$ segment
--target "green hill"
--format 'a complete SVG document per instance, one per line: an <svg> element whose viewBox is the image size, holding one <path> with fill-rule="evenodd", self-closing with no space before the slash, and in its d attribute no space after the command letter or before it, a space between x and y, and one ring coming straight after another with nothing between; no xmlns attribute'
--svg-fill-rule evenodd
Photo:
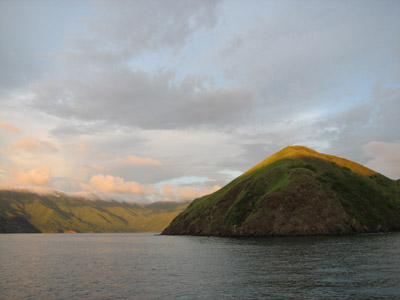
<svg viewBox="0 0 400 300"><path fill-rule="evenodd" d="M187 203L162 202L149 204L144 206L122 202L111 201L111 202L98 200L92 201L84 198L72 197L59 193L44 195L40 195L33 193L20 191L0 190L0 219L5 220L13 220L13 217L23 218L42 232L66 232L70 231L81 232L161 232L177 214L186 208Z"/></svg>
<svg viewBox="0 0 400 300"><path fill-rule="evenodd" d="M193 201L186 210L179 214L163 232L163 234L174 234L240 236L298 235L331 234L344 234L360 232L371 232L400 230L400 186L397 182L361 165L346 159L320 153L302 146L291 146L283 149L247 171L220 190L216 192Z"/></svg>

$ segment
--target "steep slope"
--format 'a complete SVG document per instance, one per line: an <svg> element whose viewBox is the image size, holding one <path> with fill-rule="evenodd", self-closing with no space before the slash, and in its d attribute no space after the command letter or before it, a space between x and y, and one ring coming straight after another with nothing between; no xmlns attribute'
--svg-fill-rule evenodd
<svg viewBox="0 0 400 300"><path fill-rule="evenodd" d="M141 206L137 204L121 203L122 202L93 201L83 198L71 197L61 193L45 195L40 195L28 192L2 190L0 193L0 217L6 218L15 217L21 217L28 221L35 227L44 232L65 232L69 231L84 232L161 232L177 214L186 208L187 203L155 203L145 206Z"/></svg>
<svg viewBox="0 0 400 300"><path fill-rule="evenodd" d="M295 235L328 234L343 234L359 232L370 232L396 230L400 230L400 188L398 183L361 165L346 159L320 153L302 146L291 146L278 152L252 168L217 192L195 200L189 205L187 209L177 216L163 232L163 234L174 234L244 236Z"/></svg>

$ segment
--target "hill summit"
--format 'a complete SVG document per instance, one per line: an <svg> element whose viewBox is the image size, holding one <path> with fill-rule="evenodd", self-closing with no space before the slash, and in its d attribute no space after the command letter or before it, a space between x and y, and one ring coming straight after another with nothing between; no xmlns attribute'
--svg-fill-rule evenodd
<svg viewBox="0 0 400 300"><path fill-rule="evenodd" d="M302 146L291 146L283 149L256 165L215 193L194 200L183 212L179 214L163 232L163 234L180 235L246 236L346 234L361 232L372 232L400 230L400 187L398 183L364 166L346 159L321 153Z"/></svg>

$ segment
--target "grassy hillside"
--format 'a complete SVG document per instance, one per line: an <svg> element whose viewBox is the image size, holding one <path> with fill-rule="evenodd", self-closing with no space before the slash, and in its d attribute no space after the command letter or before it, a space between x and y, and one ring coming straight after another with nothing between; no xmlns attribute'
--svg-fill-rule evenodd
<svg viewBox="0 0 400 300"><path fill-rule="evenodd" d="M354 162L341 158L320 153L302 146L295 146L283 149L252 168L220 190L210 195L197 199L191 203L187 209L174 219L164 233L169 234L229 235L284 235L327 234L395 230L400 229L400 187L397 182Z"/></svg>
<svg viewBox="0 0 400 300"><path fill-rule="evenodd" d="M28 192L2 190L0 193L0 217L10 217L17 216L22 217L29 221L32 225L44 232L65 232L69 231L84 232L161 232L177 214L186 208L187 203L154 203L149 205L143 206L121 202L93 201L82 198L71 197L61 193L50 195L40 195Z"/></svg>

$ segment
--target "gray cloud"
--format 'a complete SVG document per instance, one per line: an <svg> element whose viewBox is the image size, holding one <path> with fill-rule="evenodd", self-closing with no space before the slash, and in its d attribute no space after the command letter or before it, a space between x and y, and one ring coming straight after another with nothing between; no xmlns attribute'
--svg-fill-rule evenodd
<svg viewBox="0 0 400 300"><path fill-rule="evenodd" d="M34 93L35 97L31 103L32 107L63 118L69 118L88 121L110 121L111 123L144 128L161 128L165 129L208 124L221 124L233 121L252 107L253 97L251 92L247 88L238 87L214 89L206 87L202 78L188 78L179 84L173 84L173 73L160 73L153 77L143 72L135 72L123 68L115 70L108 70L97 74L90 78L86 78L84 82L75 80L39 82L31 86L30 92Z"/></svg>
<svg viewBox="0 0 400 300"><path fill-rule="evenodd" d="M39 64L44 62L35 52L26 50L27 47L25 39L25 33L28 33L28 27L23 24L29 23L33 35L38 34L38 26L33 26L33 19L25 5L18 1L0 1L0 35L1 39L0 48L0 88L12 88L26 84L39 73L43 70ZM29 39L31 43L33 41Z"/></svg>
<svg viewBox="0 0 400 300"><path fill-rule="evenodd" d="M148 3L133 1L110 2L104 1L100 7L101 18L86 20L88 34L75 39L74 51L62 54L66 73L64 79L41 80L30 89L36 96L31 106L57 116L81 120L101 121L145 128L178 128L208 124L237 126L245 119L253 118L260 123L276 122L280 120L289 121L299 113L311 111L342 100L350 88L347 82L359 77L357 84L369 79L367 71L374 67L379 77L389 69L394 70L400 63L394 63L395 42L391 41L392 33L385 30L389 23L394 21L396 5L380 6L372 1L352 3L349 9L348 5L329 5L325 2L308 7L296 4L292 6L276 5L277 14L262 19L254 18L227 38L217 35L223 42L214 56L209 52L202 56L212 75L207 78L200 75L188 75L184 81L176 79L181 75L177 69L154 72L139 71L132 60L143 52L174 51L178 54L197 32L205 29L210 30L218 23L216 12L217 3L213 1L175 2L152 1ZM223 70L232 82L228 88L214 88L208 78L214 79L215 68ZM384 15L387 23L381 24Z"/></svg>
<svg viewBox="0 0 400 300"><path fill-rule="evenodd" d="M84 0L75 0L73 5L62 1L51 1L47 0L37 1L25 1L1 0L0 5L0 88L6 90L10 90L23 87L44 74L54 67L54 63L57 53L66 46L64 39L66 31L73 26L78 15L87 11L89 4Z"/></svg>
<svg viewBox="0 0 400 300"><path fill-rule="evenodd" d="M168 1L153 0L145 1L116 0L118 1L97 1L97 8L98 18L87 18L83 20L88 32L83 35L78 35L71 38L72 51L63 54L61 60L70 67L74 65L80 71L83 63L87 66L96 68L100 65L107 66L123 63L144 52L152 52L168 48L179 52L186 43L197 30L214 27L216 20L215 10L219 0L194 1L196 0L182 1L178 0Z"/></svg>
<svg viewBox="0 0 400 300"><path fill-rule="evenodd" d="M396 128L400 128L400 120L398 116L400 109L400 93L388 98L379 101L375 98L360 104L339 115L333 116L328 123L340 129L335 138L334 144L334 148L349 156L359 161L365 162L366 160L361 157L360 147L372 141L379 141L388 142L398 140L398 134Z"/></svg>
<svg viewBox="0 0 400 300"><path fill-rule="evenodd" d="M340 111L327 112L323 115L319 115L303 120L271 121L268 126L259 128L244 130L240 133L232 132L232 140L242 151L235 157L228 158L220 164L221 168L231 168L245 170L288 145L303 145L322 152L347 158L369 166L395 179L399 171L397 162L390 165L390 159L394 157L394 152L378 154L376 145L370 142L376 141L389 145L385 148L390 149L389 144L398 141L399 136L397 130L400 126L400 120L398 116L400 109L400 93L389 87L380 89L380 93L376 93L376 88L371 88L370 97L364 101L360 102ZM368 149L372 154L373 161L364 154Z"/></svg>
<svg viewBox="0 0 400 300"><path fill-rule="evenodd" d="M335 103L351 88L356 89L370 80L372 72L377 76L387 76L400 68L398 57L398 38L400 31L397 22L400 5L395 1L387 1L380 3L373 1L358 1L333 3L326 1L315 2L310 6L302 2L289 2L290 6L284 0L280 5L274 2L275 9L273 14L260 9L260 16L256 17L237 28L233 22L228 24L239 32L242 39L242 46L223 60L215 54L215 63L219 68L227 70L235 69L236 73L228 72L229 76L257 91L257 96L265 100L258 105L268 117L281 116L287 111L309 110L326 103ZM265 13L265 17L261 18L261 13ZM348 85L356 82L357 86ZM236 18L240 18L240 11Z"/></svg>
<svg viewBox="0 0 400 300"><path fill-rule="evenodd" d="M155 73L149 73L133 68L131 60L144 52L165 51L180 51L195 32L201 29L209 29L217 23L215 13L217 1L114 1L100 2L99 10L101 17L97 19L85 19L88 33L73 39L72 51L63 52L59 60L64 71L62 76L42 79L31 85L29 90L34 96L30 105L49 114L74 120L93 121L103 121L114 124L151 129L161 128L166 129L205 125L221 125L233 122L251 108L253 103L253 93L245 87L235 86L214 89L212 79L199 75L189 75L177 82L176 71L159 71ZM56 129L55 133L82 132L63 127Z"/></svg>
<svg viewBox="0 0 400 300"><path fill-rule="evenodd" d="M240 36L235 35L230 41L226 48L225 48L220 51L220 54L221 58L225 58L231 55L242 45L243 41Z"/></svg>

